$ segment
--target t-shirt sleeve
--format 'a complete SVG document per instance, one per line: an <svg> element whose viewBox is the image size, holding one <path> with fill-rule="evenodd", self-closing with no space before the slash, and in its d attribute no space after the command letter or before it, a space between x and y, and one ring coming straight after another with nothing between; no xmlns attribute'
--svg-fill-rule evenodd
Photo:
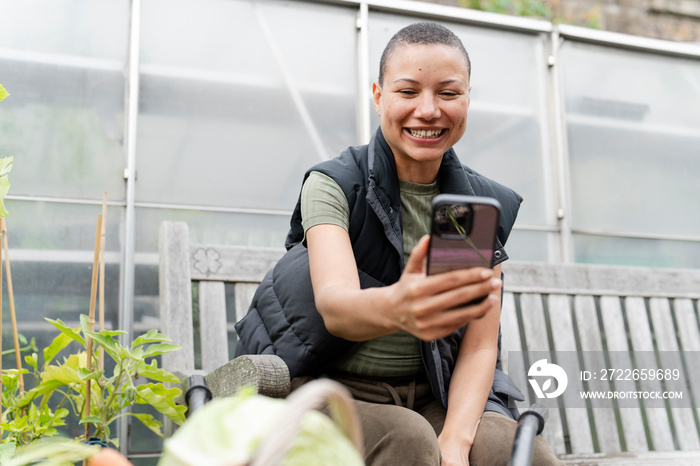
<svg viewBox="0 0 700 466"><path fill-rule="evenodd" d="M323 224L330 224L339 226L349 231L349 207L347 199L339 185L332 179L326 175L319 172L313 171L309 175L303 185L301 196L301 206L302 226L305 234L312 226Z"/></svg>

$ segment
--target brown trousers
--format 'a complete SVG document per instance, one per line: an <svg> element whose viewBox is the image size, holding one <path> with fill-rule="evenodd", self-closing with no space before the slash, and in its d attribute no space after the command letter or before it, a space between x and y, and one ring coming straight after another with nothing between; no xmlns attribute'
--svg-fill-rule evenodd
<svg viewBox="0 0 700 466"><path fill-rule="evenodd" d="M437 438L443 428L446 413L440 402L435 399L426 380L413 381L367 380L345 375L334 374L330 377L346 386L353 395L364 438L365 462L368 466L412 465L421 466L440 465L440 453ZM517 426L517 422L499 413L486 411L482 417L470 454L470 466L495 466L508 464ZM562 465L545 441L537 435L532 462L532 466ZM312 379L304 377L292 380L292 390Z"/></svg>

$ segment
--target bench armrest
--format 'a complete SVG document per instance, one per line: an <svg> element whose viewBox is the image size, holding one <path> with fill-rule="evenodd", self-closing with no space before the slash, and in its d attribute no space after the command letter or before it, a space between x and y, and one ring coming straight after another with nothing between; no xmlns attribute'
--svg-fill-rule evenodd
<svg viewBox="0 0 700 466"><path fill-rule="evenodd" d="M288 368L282 359L275 355L242 355L221 366L206 376L207 383L214 397L233 395L242 386L249 385L254 387L262 395L279 398L285 398L290 393L290 376Z"/></svg>

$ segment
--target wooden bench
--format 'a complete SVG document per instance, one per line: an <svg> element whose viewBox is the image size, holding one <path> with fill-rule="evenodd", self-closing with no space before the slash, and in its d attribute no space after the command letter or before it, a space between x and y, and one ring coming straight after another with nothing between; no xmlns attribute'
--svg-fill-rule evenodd
<svg viewBox="0 0 700 466"><path fill-rule="evenodd" d="M698 318L698 300L700 296L700 271L588 265L570 265L509 261L504 264L505 282L502 315L502 365L526 395L526 401L518 405L523 409L538 400L528 381L527 366L534 364L533 358L545 353L553 362L567 354L577 354L575 373L615 367L630 368L636 354L655 354L656 358L645 362L647 370L660 368L662 355L673 354L686 365L680 372L687 408L666 402L664 407L653 407L645 400L638 401L633 408L614 404L604 408L595 401L572 406L564 395L556 399L556 407L551 408L543 436L567 464L700 464L700 408L700 383L697 378L700 337ZM243 384L254 384L265 395L284 397L289 391L289 375L280 359L275 357L243 357L229 362L227 333L233 330L234 321L245 315L258 283L285 251L276 249L190 243L187 225L181 222L162 222L160 233L160 302L162 331L184 348L164 357L164 367L186 375L195 372L194 331L200 332L202 370L215 397L230 394ZM577 377L570 377L567 392L576 395L587 386ZM660 390L659 381L634 381L637 390ZM192 285L197 284L197 311L193 319ZM625 388L624 382L620 382L609 390Z"/></svg>

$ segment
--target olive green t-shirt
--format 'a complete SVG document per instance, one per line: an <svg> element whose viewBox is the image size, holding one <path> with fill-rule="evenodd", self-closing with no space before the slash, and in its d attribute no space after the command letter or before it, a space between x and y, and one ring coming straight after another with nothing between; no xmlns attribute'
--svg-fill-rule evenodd
<svg viewBox="0 0 700 466"><path fill-rule="evenodd" d="M393 334L366 341L336 362L335 367L345 372L359 376L370 377L412 377L418 375L424 370L420 350L420 341L415 337L405 332L398 332ZM302 189L301 202L302 225L305 232L313 226L321 224L333 224L349 230L349 207L346 197L337 183L329 177L319 172L311 172ZM403 229L404 261L408 261L409 253L422 237L430 231L431 201L439 192L438 182L427 184L419 184L400 180L400 188Z"/></svg>

